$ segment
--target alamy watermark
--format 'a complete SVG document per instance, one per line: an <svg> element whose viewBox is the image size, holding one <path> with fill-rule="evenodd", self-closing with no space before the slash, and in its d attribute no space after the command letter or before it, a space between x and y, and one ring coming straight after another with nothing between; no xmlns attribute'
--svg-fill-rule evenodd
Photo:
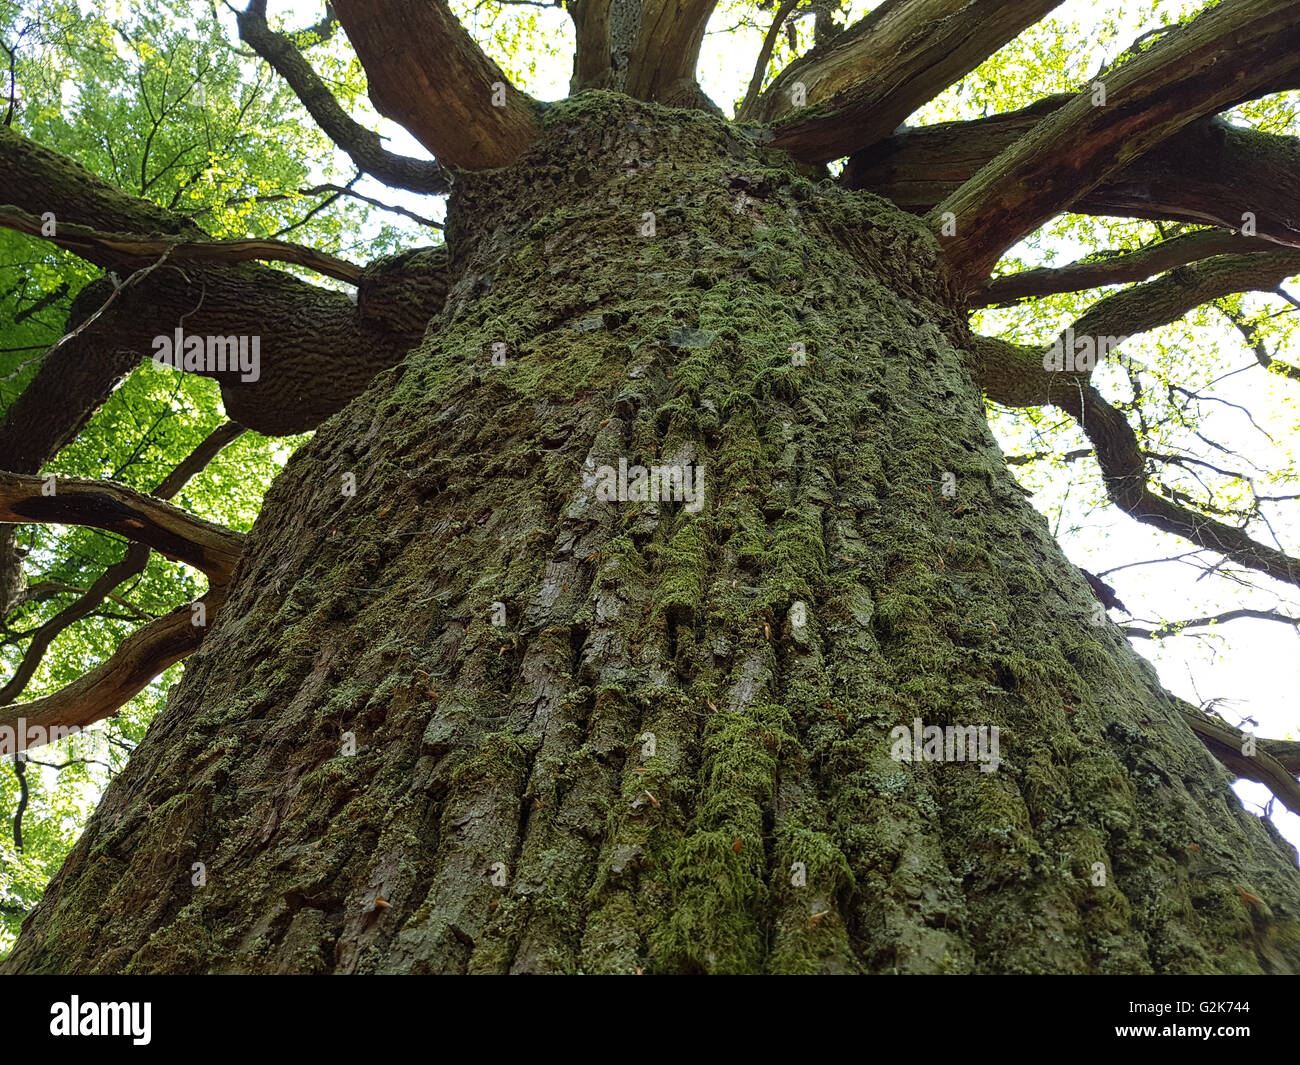
<svg viewBox="0 0 1300 1065"><path fill-rule="evenodd" d="M702 510L705 496L705 470L703 466L677 464L642 466L629 466L627 458L620 458L617 467L602 465L595 469L596 498L602 502L621 502L628 501L651 502L669 501L684 502L686 511L693 514Z"/></svg>
<svg viewBox="0 0 1300 1065"><path fill-rule="evenodd" d="M1075 334L1073 327L1067 327L1044 353L1042 363L1043 369L1049 371L1088 372L1094 369L1098 363L1112 357L1115 350L1129 338L1125 336ZM1114 360L1123 364L1125 360L1117 355Z"/></svg>
<svg viewBox="0 0 1300 1065"><path fill-rule="evenodd" d="M188 372L211 373L240 372L240 380L249 384L260 379L260 335L248 336L215 336L185 335L179 325L172 336L160 335L152 339L154 353L152 359L155 365Z"/></svg>
<svg viewBox="0 0 1300 1065"><path fill-rule="evenodd" d="M130 1036L134 1045L143 1046L151 1043L151 1002L82 1002L78 995L72 995L68 1002L56 1002L52 1004L49 1031L52 1036Z"/></svg>
<svg viewBox="0 0 1300 1065"><path fill-rule="evenodd" d="M896 761L928 761L943 762L978 761L982 772L991 773L996 771L1000 763L998 726L971 725L963 726L923 725L921 719L915 718L911 727L904 725L895 726L889 734L893 742L891 757Z"/></svg>
<svg viewBox="0 0 1300 1065"><path fill-rule="evenodd" d="M75 725L53 725L47 726L36 724L28 725L26 717L19 717L15 725L0 725L0 756L20 756L29 749L60 741L74 736L81 732L80 727Z"/></svg>

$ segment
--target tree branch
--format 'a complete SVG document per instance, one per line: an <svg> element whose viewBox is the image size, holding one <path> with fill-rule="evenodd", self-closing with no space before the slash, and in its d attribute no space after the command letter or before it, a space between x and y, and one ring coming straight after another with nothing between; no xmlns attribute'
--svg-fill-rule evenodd
<svg viewBox="0 0 1300 1065"><path fill-rule="evenodd" d="M1113 293L1096 302L1073 326L1075 334L1090 336L1114 335L1131 336L1177 320L1192 310L1210 301L1238 292L1272 290L1285 279L1300 274L1300 250L1279 249L1275 251L1240 255L1213 256L1177 269L1154 280Z"/></svg>
<svg viewBox="0 0 1300 1065"><path fill-rule="evenodd" d="M23 841L22 822L29 800L29 787L26 775L27 767L23 759L17 757L13 758L13 768L19 784L19 796L12 823L12 831L15 850L19 852L23 851Z"/></svg>
<svg viewBox="0 0 1300 1065"><path fill-rule="evenodd" d="M1158 639L1183 633L1191 629L1205 628L1243 618L1281 622L1300 629L1300 618L1284 614L1277 611L1245 608L1238 608L1213 615L1165 623L1149 629L1139 626L1129 625L1120 627L1126 636L1145 639Z"/></svg>
<svg viewBox="0 0 1300 1065"><path fill-rule="evenodd" d="M208 627L194 624L195 610L187 603L137 630L125 639L107 660L54 694L22 703L0 706L0 728L17 729L20 719L30 728L84 727L113 714L167 668L194 651L201 643ZM200 600L210 622L224 601L226 590L223 585L216 585ZM48 731L43 738L38 735L34 741L25 736L23 742L32 748L50 740Z"/></svg>
<svg viewBox="0 0 1300 1065"><path fill-rule="evenodd" d="M1095 450L1109 499L1134 519L1222 555L1250 569L1300 587L1300 560L1254 540L1247 532L1184 507L1151 491L1148 485L1145 454L1131 425L1088 381L1088 373L1058 373L1043 370L1043 351L991 337L979 337L972 348L978 363L979 380L991 400L1009 406L1038 406L1051 402L1073 417Z"/></svg>
<svg viewBox="0 0 1300 1065"><path fill-rule="evenodd" d="M61 633L93 613L110 593L124 581L142 572L148 562L149 549L144 543L132 543L120 561L109 567L73 602L43 623L33 632L17 668L0 690L0 705L11 702L20 696L36 672L48 648Z"/></svg>
<svg viewBox="0 0 1300 1065"><path fill-rule="evenodd" d="M44 235L42 219L13 206L0 204L0 226L51 242L105 268L131 268L143 265L164 255L173 263L230 263L263 260L291 263L355 285L361 278L363 268L303 245L262 238L212 241L179 240L125 233L109 233L74 223L62 223L52 235Z"/></svg>
<svg viewBox="0 0 1300 1065"><path fill-rule="evenodd" d="M737 121L744 121L751 118L761 91L765 74L781 30L791 12L796 8L800 0L782 0L765 35L745 96L737 113Z"/></svg>
<svg viewBox="0 0 1300 1065"><path fill-rule="evenodd" d="M1226 0L1164 36L1156 45L1105 78L1106 104L1097 107L1087 92L1072 98L942 202L927 216L935 233L943 233L947 215L955 220L956 236L948 240L948 261L957 285L971 289L988 274L1004 250L1195 119L1218 112L1269 88L1294 84L1300 71L1300 23L1291 0Z"/></svg>
<svg viewBox="0 0 1300 1065"><path fill-rule="evenodd" d="M21 603L35 602L65 594L74 594L81 597L91 594L91 589L83 588L53 580L43 580L28 587ZM143 610L121 595L111 592L101 597L118 604L130 612L138 619L146 621L152 620L157 616Z"/></svg>
<svg viewBox="0 0 1300 1065"><path fill-rule="evenodd" d="M115 598L111 592L126 580L144 571L149 557L149 547L140 542L132 542L121 560L108 568L78 599L41 625L32 634L22 660L12 676L0 690L0 704L11 702L21 695L37 668L45 652L59 634L94 611L105 598ZM152 493L157 499L170 499L229 443L244 431L238 426L228 422L214 430L179 464L173 468ZM35 592L36 585L28 593Z"/></svg>
<svg viewBox="0 0 1300 1065"><path fill-rule="evenodd" d="M1175 321L1202 304L1234 293L1252 290L1272 291L1284 279L1300 273L1300 250L1280 249L1249 254L1211 256L1143 284L1132 286L1098 300L1069 329L1076 336L1093 338L1132 336ZM997 338L978 336L971 339L978 381L992 400L1007 407L1077 404L1079 384L1088 382L1090 372L1052 371L1043 366L1044 349L1014 343ZM1205 239L1200 246L1209 246L1211 234L1193 234Z"/></svg>
<svg viewBox="0 0 1300 1065"><path fill-rule="evenodd" d="M1259 238L1300 247L1300 139L1230 125L1217 118L1198 120L1128 165L1068 207L1076 213L1130 217L1214 225L1233 230L1241 228L1245 211L1253 214ZM848 187L871 190L913 213L927 213L1043 119L1057 111L1071 96L1050 96L1025 109L978 120L909 128L851 157L840 180Z"/></svg>
<svg viewBox="0 0 1300 1065"><path fill-rule="evenodd" d="M1184 720L1216 759L1237 777L1252 780L1267 786L1291 813L1300 814L1300 783L1295 778L1300 769L1300 744L1253 738L1217 718L1211 717L1190 706L1179 703L1179 710ZM1255 752L1252 756L1243 753L1252 740ZM1286 765L1278 755L1288 759Z"/></svg>
<svg viewBox="0 0 1300 1065"><path fill-rule="evenodd" d="M820 163L852 153L889 135L912 112L979 65L985 59L1060 4L1061 0L888 0L827 45L815 49L786 68L759 98L755 116L772 124L773 145L787 150L803 161ZM795 86L802 86L808 106L795 108Z"/></svg>
<svg viewBox="0 0 1300 1065"><path fill-rule="evenodd" d="M534 102L511 85L509 79L479 48L442 0L338 0L335 9L367 74L370 98L379 113L400 124L446 165L475 170L505 166L520 156L532 143L537 128Z"/></svg>
<svg viewBox="0 0 1300 1065"><path fill-rule="evenodd" d="M35 473L77 435L93 414L107 399L122 378L139 362L142 353L80 335L45 354L35 376L5 411L0 424L0 467L18 473ZM112 292L112 284L105 279L86 285L72 303L68 316L68 327L75 330Z"/></svg>
<svg viewBox="0 0 1300 1065"><path fill-rule="evenodd" d="M266 19L266 0L254 0L245 11L236 13L240 37L287 82L321 130L350 157L358 168L391 187L427 194L444 194L450 189L449 177L437 162L414 159L393 153L384 148L379 134L363 126L348 115L289 37L271 29Z"/></svg>
<svg viewBox="0 0 1300 1065"><path fill-rule="evenodd" d="M1258 363L1265 369L1295 381L1300 381L1300 366L1283 362L1270 355L1256 327L1248 322L1243 315L1220 306L1216 306L1217 310L1232 323L1254 355ZM1279 287L1275 292L1285 298L1285 292Z"/></svg>
<svg viewBox="0 0 1300 1065"><path fill-rule="evenodd" d="M576 0L568 6L575 28L574 68L570 83L571 95L588 88L605 88L612 75L613 55L609 34L611 0Z"/></svg>
<svg viewBox="0 0 1300 1065"><path fill-rule="evenodd" d="M1152 492L1148 486L1141 446L1126 418L1102 397L1090 383L1074 381L1075 387L1056 390L1056 404L1074 417L1095 448L1107 493L1113 502L1136 520L1184 538L1199 546L1214 551L1239 564L1300 587L1300 560L1257 542L1244 531L1181 506Z"/></svg>
<svg viewBox="0 0 1300 1065"><path fill-rule="evenodd" d="M1277 250L1277 245L1267 240L1246 237L1219 230L1206 230L1181 235L1128 252L1106 252L1057 268L1035 268L986 280L970 303L972 307L1007 306L1026 299L1144 280L1165 271L1216 255Z"/></svg>
<svg viewBox="0 0 1300 1065"><path fill-rule="evenodd" d="M641 0L640 24L634 51L630 58L624 91L636 98L663 103L668 106L698 107L702 93L695 78L699 54L706 27L717 0Z"/></svg>
<svg viewBox="0 0 1300 1065"><path fill-rule="evenodd" d="M90 283L73 302L68 325L85 330L45 356L37 373L0 422L0 467L23 473L34 473L80 430L125 375L152 353L154 337L171 335L178 326L191 335L260 337L262 370L258 381L243 380L241 374L216 372L229 415L243 425L274 436L310 430L360 393L377 372L398 362L419 341L451 282L446 249L418 249L372 262L361 271L355 304L343 293L310 285L287 273L253 262L177 267L168 262L130 290L114 290L108 279ZM0 127L0 184L23 212L56 212L58 225L161 235L166 243L204 242L210 238L191 222L148 202L125 195L73 162ZM116 302L87 330L85 324L112 296Z"/></svg>
<svg viewBox="0 0 1300 1065"><path fill-rule="evenodd" d="M0 522L86 525L110 531L151 547L168 557L194 566L215 582L227 581L242 551L244 536L239 532L211 523L134 490L112 482L70 478L43 478L0 471Z"/></svg>
<svg viewBox="0 0 1300 1065"><path fill-rule="evenodd" d="M382 210L404 216L424 226L440 230L444 229L443 223L421 215L400 206L387 203L360 193L349 187L332 183L325 183L311 187L299 189L294 193L278 193L234 198L226 201L226 207L252 202L264 203L284 201L301 197L331 194L331 199L340 196L345 196L368 204ZM204 208L189 217L196 218L212 209Z"/></svg>
<svg viewBox="0 0 1300 1065"><path fill-rule="evenodd" d="M1135 519L1171 533L1277 579L1300 586L1300 560L1255 541L1244 531L1186 508L1151 491L1148 485L1144 452L1130 423L1090 384L1090 371L1055 371L1044 368L1044 350L989 337L975 337L971 345L976 377L992 401L1009 406L1036 406L1052 403L1072 416L1093 445L1110 500ZM1300 251L1279 251L1240 256L1214 256L1142 285L1137 285L1097 301L1071 328L1076 335L1097 338L1109 335L1131 335L1168 323L1210 299L1252 287L1267 288L1300 269Z"/></svg>

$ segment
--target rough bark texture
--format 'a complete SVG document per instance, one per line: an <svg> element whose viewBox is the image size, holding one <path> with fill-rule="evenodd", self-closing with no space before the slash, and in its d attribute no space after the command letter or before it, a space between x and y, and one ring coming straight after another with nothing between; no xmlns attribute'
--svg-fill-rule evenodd
<svg viewBox="0 0 1300 1065"><path fill-rule="evenodd" d="M324 425L273 486L214 629L23 931L6 972L1298 972L1300 884L1293 851L1231 795L1228 777L1114 626L1094 624L1093 597L1014 483L987 427L937 243L920 221L872 195L807 182L712 118L587 92L548 111L539 143L512 169L457 180L448 233L458 278L420 348ZM592 474L622 458L705 468L705 505L598 502ZM1002 766L893 760L890 729L919 717L927 723L999 726ZM493 627L493 602L506 604L506 627Z"/></svg>

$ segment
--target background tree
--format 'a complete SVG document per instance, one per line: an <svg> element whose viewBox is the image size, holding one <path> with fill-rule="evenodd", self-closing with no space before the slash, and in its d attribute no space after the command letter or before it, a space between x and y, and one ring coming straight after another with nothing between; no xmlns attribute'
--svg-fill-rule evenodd
<svg viewBox="0 0 1300 1065"><path fill-rule="evenodd" d="M0 485L8 661L1 722L86 725L120 712L99 755L51 756L33 809L29 765L14 763L14 850L6 904L16 919L72 834L57 822L100 771L121 772L23 933L8 967L28 970L559 971L1292 971L1300 966L1295 853L1227 793L1231 770L1300 811L1296 745L1252 739L1162 691L1095 599L1122 610L1106 583L1067 564L988 431L980 391L1031 449L1009 456L1014 468L1095 462L1094 487L1131 518L1183 539L1206 572L1288 597L1300 576L1279 506L1296 497L1291 459L1263 466L1212 437L1201 410L1218 383L1159 340L1143 361L1049 369L1053 337L1130 337L1213 314L1232 324L1261 372L1287 384L1300 224L1294 115L1300 20L1284 3L1242 0L1174 15L1089 75L1049 3L888 0L861 17L826 4L574 3L572 98L543 106L519 90L530 44L493 4L477 39L441 0L342 3L283 26L257 1L235 12L236 42L219 22L164 3L115 19L62 4L1 7L11 97L0 143L9 310ZM596 467L622 459L692 466L706 474L705 507L597 500ZM259 380L136 368L179 325L187 334L260 337ZM915 720L1002 730L1001 769L893 759L891 728ZM731 123L695 80L709 19L720 30L761 19L763 42ZM1126 629L1143 637L1247 615L1295 625L1295 610L1243 604L1234 611ZM400 155L366 122L362 90L437 159ZM377 180L398 195L450 196L445 245L437 208L397 206L360 190ZM154 677L198 648L192 670L141 741L162 696ZM1065 235L1097 250L1065 268L1028 264ZM301 433L317 430L276 481L254 526L258 496Z"/></svg>

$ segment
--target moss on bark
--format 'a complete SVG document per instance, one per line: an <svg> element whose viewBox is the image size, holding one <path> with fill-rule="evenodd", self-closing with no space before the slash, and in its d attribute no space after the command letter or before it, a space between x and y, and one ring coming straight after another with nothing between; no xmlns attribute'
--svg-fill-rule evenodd
<svg viewBox="0 0 1300 1065"><path fill-rule="evenodd" d="M420 348L320 429L272 488L219 621L23 933L6 967L12 971L599 972L1253 972L1300 970L1300 883L1293 853L1233 799L1228 780L1114 626L1093 624L1093 597L1016 487L989 432L935 241L917 220L872 196L808 182L720 119L591 91L550 109L539 146L515 167L458 180L448 230L457 280ZM1002 765L894 760L890 730L920 717L926 724L998 726ZM704 467L704 504L598 500L597 470L620 462ZM190 884L192 861L207 866L207 886Z"/></svg>

